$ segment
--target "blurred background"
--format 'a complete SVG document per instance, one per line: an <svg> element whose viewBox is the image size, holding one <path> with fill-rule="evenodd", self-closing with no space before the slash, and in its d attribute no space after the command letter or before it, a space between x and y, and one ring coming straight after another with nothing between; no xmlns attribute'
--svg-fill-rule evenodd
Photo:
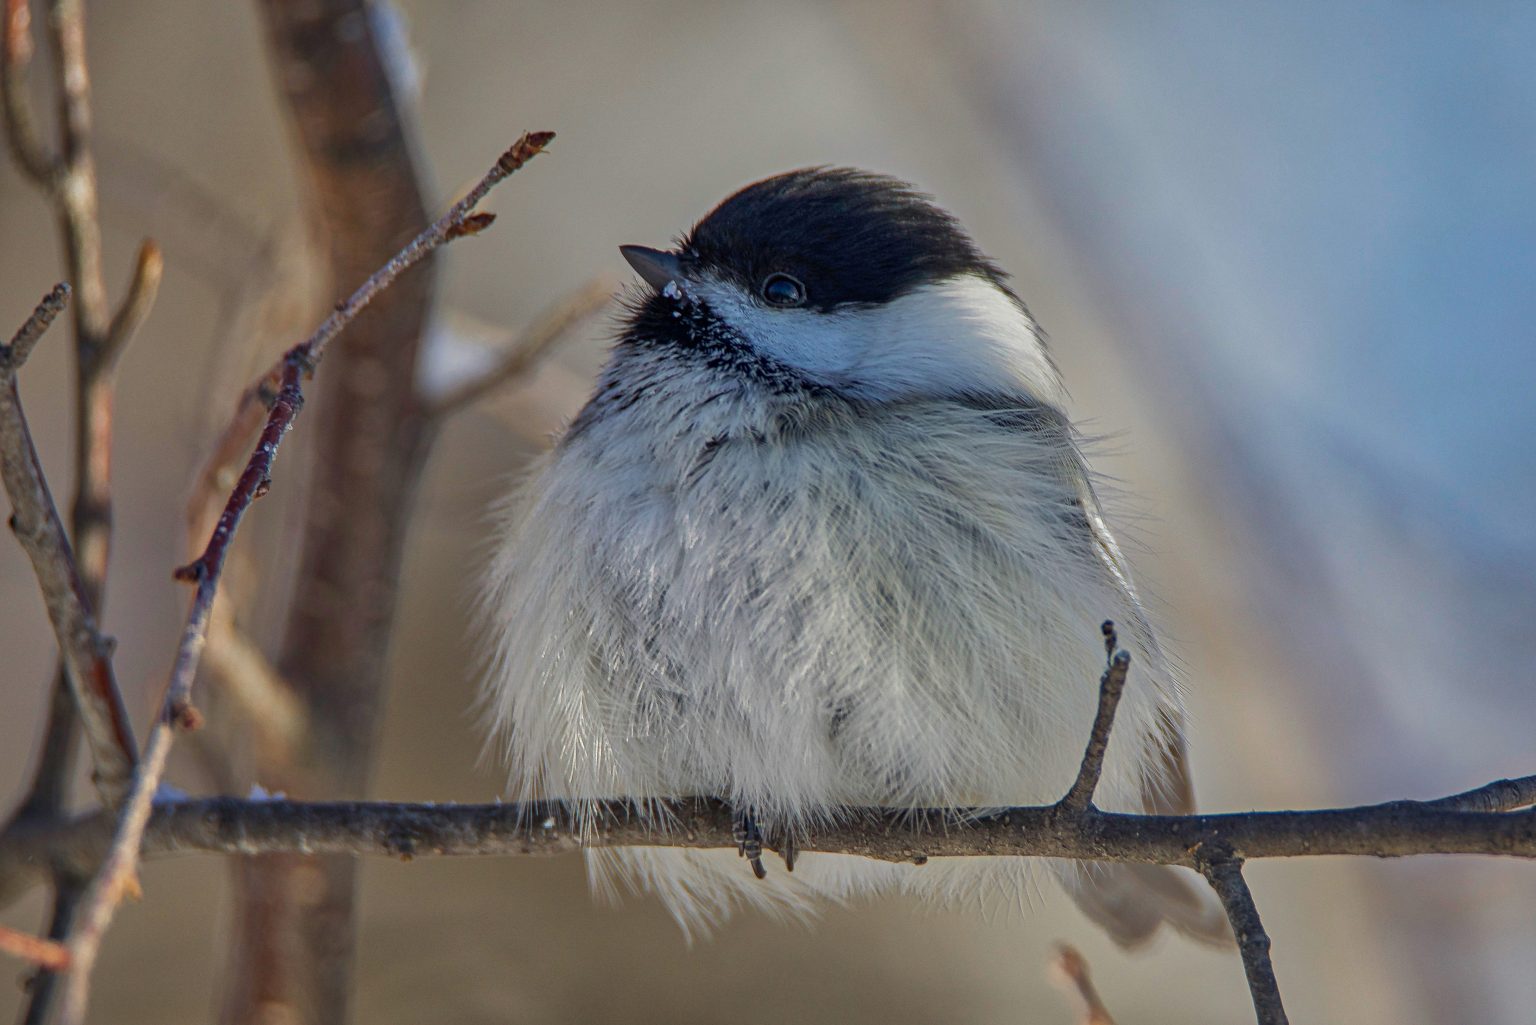
<svg viewBox="0 0 1536 1025"><path fill-rule="evenodd" d="M1525 649L1536 614L1536 190L1536 8L1521 4L1030 3L417 0L376 6L372 29L396 47L396 75L440 209L523 129L556 129L555 147L493 195L497 227L444 253L428 375L475 360L474 339L503 337L597 275L621 276L618 243L663 244L740 184L805 163L851 164L901 175L936 195L1007 269L1051 337L1081 420L1109 438L1098 464L1133 496L1122 510L1142 578L1188 671L1196 786L1208 810L1337 805L1441 795L1536 769L1536 697ZM365 864L355 1019L376 1022L1073 1022L1076 1012L1044 972L1057 940L1082 947L1108 1006L1125 1023L1242 1022L1251 1013L1238 959L1167 938L1134 955L1117 951L1055 893L1030 917L987 920L886 902L830 913L814 931L744 916L692 950L652 899L595 907L579 860L427 861ZM182 504L237 389L311 327L330 294L314 281L290 140L255 12L248 4L138 0L88 5L109 284L120 291L140 236L161 241L168 264L158 305L121 365L115 450L118 529L106 619L135 722L145 724L164 679L186 598L168 571L183 559ZM1527 1022L1536 997L1536 878L1523 863L1428 859L1255 862L1249 871L1294 1021ZM467 598L482 555L486 506L583 398L606 340L601 317L529 379L452 421L433 454L412 524L373 797L487 802L501 791L500 769L480 762ZM155 862L104 946L94 1018L122 1023L207 1019L216 1005L230 922L225 865L208 858ZM11 542L0 543L0 800L9 808L32 760L54 654L28 565ZM0 180L0 324L17 325L60 272L52 215L7 162ZM270 643L292 569L289 506L267 499L250 522L252 630ZM68 480L67 353L61 337L46 340L22 379L34 432L55 480ZM171 781L193 793L263 781L212 779L193 744L181 745ZM40 895L0 913L0 922L36 930L45 911ZM14 1014L20 994L0 986L0 1018ZM275 498L301 478L292 463L279 471Z"/></svg>

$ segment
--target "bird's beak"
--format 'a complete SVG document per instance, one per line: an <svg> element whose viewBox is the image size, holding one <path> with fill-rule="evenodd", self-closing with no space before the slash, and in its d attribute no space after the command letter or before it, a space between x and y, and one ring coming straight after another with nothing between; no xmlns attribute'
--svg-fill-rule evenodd
<svg viewBox="0 0 1536 1025"><path fill-rule="evenodd" d="M673 253L636 245L623 245L619 247L622 255L643 280L658 291L662 291L673 281L681 282L683 275L679 257Z"/></svg>

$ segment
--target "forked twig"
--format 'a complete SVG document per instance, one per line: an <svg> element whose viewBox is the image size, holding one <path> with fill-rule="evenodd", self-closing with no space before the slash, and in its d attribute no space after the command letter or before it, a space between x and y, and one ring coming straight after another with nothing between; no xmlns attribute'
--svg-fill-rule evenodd
<svg viewBox="0 0 1536 1025"><path fill-rule="evenodd" d="M110 641L99 632L92 603L36 453L19 396L16 375L47 328L68 303L72 290L61 282L44 298L7 346L0 347L0 473L12 506L11 527L31 562L40 587L79 713L87 726L85 731L97 770L97 785L111 802L119 800L128 790L136 749L112 666Z"/></svg>
<svg viewBox="0 0 1536 1025"><path fill-rule="evenodd" d="M0 104L3 108L6 140L15 161L48 198L58 217L69 281L74 293L75 351L75 497L70 518L71 540L79 579L93 612L100 615L110 546L111 516L110 457L115 361L154 303L163 264L159 248L149 239L141 245L128 293L114 313L104 284L96 173L91 144L92 120L82 0L49 0L45 32L53 56L52 84L58 100L57 143L51 150L40 138L26 85L33 46L29 0L6 0L0 44ZM68 771L76 707L55 697L41 757L25 808L40 814L57 808ZM102 718L80 710L98 778L111 787L118 783L122 762L132 763L137 754L130 746L103 762L102 755L127 734L101 730ZM102 793L109 803L121 797L122 787ZM60 673L57 688L68 687L67 673Z"/></svg>
<svg viewBox="0 0 1536 1025"><path fill-rule="evenodd" d="M303 404L302 380L317 368L330 342L376 296L413 265L446 241L483 230L490 222L489 215L473 213L475 207L491 189L543 150L554 133L525 133L458 203L406 246L333 311L309 338L290 349L284 357L276 394L258 442L228 500L202 555L176 572L179 578L197 583L159 714L106 856L92 883L68 945L73 964L65 986L61 1025L78 1025L83 1021L89 993L89 980L102 937L124 892L134 879L143 835L177 727L195 728L200 718L189 698L204 643L212 606L228 552L245 511L269 487L271 468L280 444Z"/></svg>
<svg viewBox="0 0 1536 1025"><path fill-rule="evenodd" d="M1212 886L1226 911L1239 947L1258 1025L1288 1025L1288 1018L1282 1002L1270 954L1270 939L1264 928L1256 905L1242 873L1243 859L1228 851L1203 845L1195 854L1198 866Z"/></svg>

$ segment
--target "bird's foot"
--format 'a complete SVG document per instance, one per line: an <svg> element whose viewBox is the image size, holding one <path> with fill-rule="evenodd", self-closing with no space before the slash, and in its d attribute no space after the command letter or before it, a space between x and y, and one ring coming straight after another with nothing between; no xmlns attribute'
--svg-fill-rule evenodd
<svg viewBox="0 0 1536 1025"><path fill-rule="evenodd" d="M755 876L759 879L765 878L767 873L762 861L763 845L763 836L755 815L751 808L736 812L733 831L739 855L747 859Z"/></svg>

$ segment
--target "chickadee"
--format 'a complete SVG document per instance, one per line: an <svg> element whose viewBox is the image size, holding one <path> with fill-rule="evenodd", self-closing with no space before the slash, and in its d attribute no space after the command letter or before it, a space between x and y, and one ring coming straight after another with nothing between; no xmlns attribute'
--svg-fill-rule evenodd
<svg viewBox="0 0 1536 1025"><path fill-rule="evenodd" d="M670 251L624 245L621 253L644 281L591 398L508 506L481 598L492 649L485 698L509 759L517 798L565 798L585 817L597 801L713 794L745 812L744 828L788 837L838 819L847 806L958 809L1052 802L1073 782L1096 708L1100 621L1114 619L1137 660L1097 795L1104 806L1172 813L1191 811L1179 684L1154 640L1119 548L1105 525L1057 370L1031 313L955 219L907 183L861 170L813 168L767 178L728 197ZM590 852L593 883L654 889L687 931L718 922L738 904L798 915L863 893L902 892L989 907L1024 903L1035 886L1030 859L937 859L921 867L816 853L758 879L733 852L641 848ZM1147 940L1163 921L1201 939L1227 936L1222 911L1181 870L1154 866L1051 864L1080 907L1124 946Z"/></svg>

